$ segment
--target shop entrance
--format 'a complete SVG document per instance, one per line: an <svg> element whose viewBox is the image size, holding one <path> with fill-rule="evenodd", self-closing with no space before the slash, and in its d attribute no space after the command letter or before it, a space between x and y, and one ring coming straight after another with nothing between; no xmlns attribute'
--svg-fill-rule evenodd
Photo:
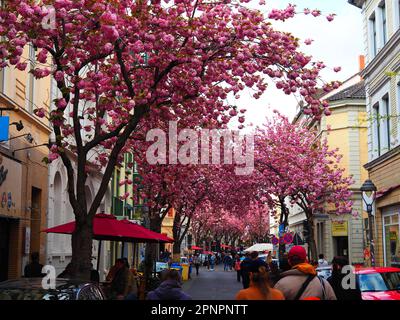
<svg viewBox="0 0 400 320"><path fill-rule="evenodd" d="M10 226L10 222L6 219L0 218L0 282L8 279L8 272L9 260L8 262L9 254L9 242Z"/></svg>
<svg viewBox="0 0 400 320"><path fill-rule="evenodd" d="M335 249L335 255L338 256L344 256L348 258L349 253L348 251L349 247L348 242L348 238L347 236L345 237L334 237Z"/></svg>

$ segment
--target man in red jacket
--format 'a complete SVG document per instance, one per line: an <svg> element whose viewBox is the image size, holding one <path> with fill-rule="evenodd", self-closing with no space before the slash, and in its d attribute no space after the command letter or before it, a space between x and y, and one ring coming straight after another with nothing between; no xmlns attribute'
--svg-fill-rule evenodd
<svg viewBox="0 0 400 320"><path fill-rule="evenodd" d="M315 268L307 262L307 255L305 249L300 246L295 246L289 251L288 260L292 269L282 273L281 278L274 287L282 292L287 300L301 300L308 299L311 297L323 300L336 300L335 294L330 284L324 279L318 277Z"/></svg>

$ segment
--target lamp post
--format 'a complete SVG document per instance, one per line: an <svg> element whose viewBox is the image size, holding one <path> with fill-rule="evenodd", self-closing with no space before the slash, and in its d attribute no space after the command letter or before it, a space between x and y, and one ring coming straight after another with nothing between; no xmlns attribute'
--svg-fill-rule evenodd
<svg viewBox="0 0 400 320"><path fill-rule="evenodd" d="M367 213L368 213L369 231L370 252L371 262L371 266L375 268L375 256L373 238L372 213L373 209L373 205L375 201L377 188L376 187L371 180L367 179L361 187L360 189L362 192L362 197L365 204Z"/></svg>

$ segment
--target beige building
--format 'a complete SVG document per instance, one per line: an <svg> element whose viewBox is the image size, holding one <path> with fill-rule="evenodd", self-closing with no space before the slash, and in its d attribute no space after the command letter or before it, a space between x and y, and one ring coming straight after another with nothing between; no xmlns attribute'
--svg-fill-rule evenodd
<svg viewBox="0 0 400 320"><path fill-rule="evenodd" d="M365 166L369 173L370 178L377 187L378 191L375 209L374 232L376 261L377 265L386 266L400 266L400 0L349 0L349 3L360 8L363 16L364 26L359 32L364 39L367 62L366 68L362 73L366 84L368 120L369 125L368 132L368 162Z"/></svg>
<svg viewBox="0 0 400 320"><path fill-rule="evenodd" d="M1 131L9 127L8 137L0 142L0 195L1 199L0 208L0 281L7 279L19 277L23 274L24 266L28 263L30 253L35 252L40 253L40 261L44 265L46 250L46 235L39 231L47 226L46 222L48 194L48 166L41 160L48 155L48 144L50 129L47 120L36 117L32 111L39 106L48 110L50 102L50 78L37 80L27 71L23 72L10 67L0 71L0 105L2 116L9 116L9 126L6 122L2 123ZM30 58L30 67L35 66L35 51L31 46L27 46L23 55Z"/></svg>
<svg viewBox="0 0 400 320"><path fill-rule="evenodd" d="M300 109L294 120L295 123L302 123L318 133L318 138L327 139L330 149L339 148L339 153L343 155L340 165L345 169L344 175L352 176L355 182L351 188L353 195L353 211L358 212L360 216L356 217L349 215L337 215L328 208L315 215L314 226L315 236L318 253L323 253L328 261L332 260L335 255L347 256L351 264L362 264L364 244L365 240L363 235L362 202L361 194L359 190L367 175L363 165L367 160L367 131L364 83L358 73L344 82L341 87L321 97L321 99L328 101L332 115L322 117L321 121L309 118ZM305 215L298 206L291 207L289 221L290 229L298 234L302 234Z"/></svg>

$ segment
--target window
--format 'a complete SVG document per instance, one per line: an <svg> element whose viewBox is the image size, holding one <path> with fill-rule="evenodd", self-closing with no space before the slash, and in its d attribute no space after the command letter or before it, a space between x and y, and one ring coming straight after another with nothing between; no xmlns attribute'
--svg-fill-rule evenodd
<svg viewBox="0 0 400 320"><path fill-rule="evenodd" d="M386 209L390 214L383 217L384 244L385 262L385 266L390 267L400 267L400 231L399 216L398 211L399 207L396 208L390 208Z"/></svg>
<svg viewBox="0 0 400 320"><path fill-rule="evenodd" d="M400 0L393 0L393 4L394 18L395 23L394 28L395 29L394 32L396 32L396 30L400 28Z"/></svg>
<svg viewBox="0 0 400 320"><path fill-rule="evenodd" d="M383 104L384 116L382 120L383 120L384 124L384 128L385 132L384 131L385 143L385 147L387 147L387 150L390 150L391 142L391 135L390 131L391 125L390 127L391 114L390 109L389 96L387 95L385 95L382 99Z"/></svg>
<svg viewBox="0 0 400 320"><path fill-rule="evenodd" d="M383 273L360 274L358 277L361 292L371 292L384 291L399 290L400 286L400 272L381 272Z"/></svg>
<svg viewBox="0 0 400 320"><path fill-rule="evenodd" d="M372 57L371 58L375 57L377 53L377 37L376 18L374 13L370 18L369 20L370 30L370 49Z"/></svg>
<svg viewBox="0 0 400 320"><path fill-rule="evenodd" d="M376 148L378 156L382 155L381 154L381 145L380 126L380 119L381 119L379 103L378 103L373 106L373 120L374 126L373 124L375 142L374 147L375 148Z"/></svg>
<svg viewBox="0 0 400 320"><path fill-rule="evenodd" d="M382 22L381 26L382 38L382 43L384 46L387 42L387 19L386 8L386 4L384 0L380 6L379 6Z"/></svg>

